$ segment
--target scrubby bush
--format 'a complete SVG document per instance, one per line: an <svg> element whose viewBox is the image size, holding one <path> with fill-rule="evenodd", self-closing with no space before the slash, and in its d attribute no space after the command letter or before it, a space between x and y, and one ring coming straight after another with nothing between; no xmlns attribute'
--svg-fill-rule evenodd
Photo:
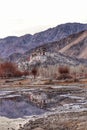
<svg viewBox="0 0 87 130"><path fill-rule="evenodd" d="M1 64L0 65L0 77L3 78L16 77L21 77L22 75L26 75L25 76L29 74L30 73L23 71L25 72L20 72L22 71L18 70L18 66L17 68L16 64L9 62L5 62Z"/></svg>
<svg viewBox="0 0 87 130"><path fill-rule="evenodd" d="M21 71L17 70L14 72L14 76L12 77L21 77L23 75Z"/></svg>
<svg viewBox="0 0 87 130"><path fill-rule="evenodd" d="M0 65L0 76L3 77L13 77L14 73L16 69L16 66L10 62L6 62L1 64Z"/></svg>
<svg viewBox="0 0 87 130"><path fill-rule="evenodd" d="M59 74L58 78L59 80L62 79L71 79L72 77L70 74L70 68L67 66L59 66L58 69Z"/></svg>
<svg viewBox="0 0 87 130"><path fill-rule="evenodd" d="M31 73L34 77L35 80L36 77L38 72L37 68L33 68L31 71Z"/></svg>
<svg viewBox="0 0 87 130"><path fill-rule="evenodd" d="M70 72L70 70L68 66L59 66L58 71L60 74L69 74Z"/></svg>

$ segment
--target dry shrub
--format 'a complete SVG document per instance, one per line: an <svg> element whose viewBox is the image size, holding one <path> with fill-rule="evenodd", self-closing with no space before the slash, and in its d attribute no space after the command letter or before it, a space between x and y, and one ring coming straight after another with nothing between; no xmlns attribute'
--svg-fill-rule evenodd
<svg viewBox="0 0 87 130"><path fill-rule="evenodd" d="M0 65L0 77L3 78L16 77L20 77L24 75L26 76L28 73L26 72L20 72L22 71L18 70L18 66L17 68L16 64L10 62L6 62L1 64Z"/></svg>
<svg viewBox="0 0 87 130"><path fill-rule="evenodd" d="M20 83L19 81L19 85L22 85L21 81Z"/></svg>
<svg viewBox="0 0 87 130"><path fill-rule="evenodd" d="M4 77L2 78L7 77L13 77L16 70L16 66L12 63L10 62L6 62L1 64L0 65L0 77Z"/></svg>
<svg viewBox="0 0 87 130"><path fill-rule="evenodd" d="M31 73L34 77L35 80L36 77L38 72L37 68L33 68L31 71Z"/></svg>
<svg viewBox="0 0 87 130"><path fill-rule="evenodd" d="M22 72L18 70L16 70L13 75L15 75L12 77L19 77L23 76Z"/></svg>
<svg viewBox="0 0 87 130"><path fill-rule="evenodd" d="M70 72L70 70L68 66L59 66L58 71L60 74L69 74Z"/></svg>
<svg viewBox="0 0 87 130"><path fill-rule="evenodd" d="M56 78L60 80L63 79L71 79L72 77L70 74L70 68L67 66L59 66L58 70L59 74L58 78Z"/></svg>

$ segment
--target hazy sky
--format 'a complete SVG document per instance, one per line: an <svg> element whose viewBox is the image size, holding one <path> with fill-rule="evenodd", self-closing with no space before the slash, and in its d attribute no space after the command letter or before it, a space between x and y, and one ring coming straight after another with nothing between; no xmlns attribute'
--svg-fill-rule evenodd
<svg viewBox="0 0 87 130"><path fill-rule="evenodd" d="M27 33L29 33L33 34L39 31L47 29L47 28L56 26L59 24L69 22L78 22L87 23L87 0L0 0L0 38L5 37L10 35L14 35L18 36L23 35Z"/></svg>

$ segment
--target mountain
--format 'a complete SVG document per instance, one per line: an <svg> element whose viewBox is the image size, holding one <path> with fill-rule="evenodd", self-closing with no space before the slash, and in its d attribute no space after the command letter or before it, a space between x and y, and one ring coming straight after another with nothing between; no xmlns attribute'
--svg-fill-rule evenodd
<svg viewBox="0 0 87 130"><path fill-rule="evenodd" d="M68 37L64 38L59 41L51 42L53 43L48 43L44 45L40 46L40 48L46 48L47 51L54 52L59 52L65 55L78 58L81 59L87 59L87 31L81 31L81 32L69 35Z"/></svg>
<svg viewBox="0 0 87 130"><path fill-rule="evenodd" d="M24 35L26 36L16 37L12 37L14 36L7 37L3 39L0 39L0 57L4 58L8 57L13 54L16 53L24 54L22 53L26 52L27 48L27 45L25 45L29 43L28 42L30 39L31 35Z"/></svg>
<svg viewBox="0 0 87 130"><path fill-rule="evenodd" d="M86 55L87 56L87 51L86 52L87 47L86 49L87 43L87 31L83 31L76 34L73 34L69 36L66 38L62 39L59 41L54 42L45 44L30 50L31 51L27 51L24 55L22 55L17 62L18 63L20 67L18 68L24 69L22 68L27 69L31 66L37 66L35 65L45 66L59 64L63 64L63 65L65 64L74 66L82 64L87 66L87 59L86 61L87 57L86 56L86 59L85 59L84 55L82 55L80 54L85 54L85 57Z"/></svg>
<svg viewBox="0 0 87 130"><path fill-rule="evenodd" d="M0 40L0 57L5 58L6 58L15 53L19 55L18 56L21 54L23 54L28 51L29 51L34 48L44 44L51 43L56 41L60 41L60 40L69 36L69 35L77 33L82 31L87 30L87 24L75 23L65 23L67 24L62 24L57 26L53 28L51 28L42 32L37 33L33 35L28 34L20 37L16 37L14 36L8 37L1 39Z"/></svg>
<svg viewBox="0 0 87 130"><path fill-rule="evenodd" d="M81 32L69 35L68 37L64 38L59 41L51 42L52 43L47 43L38 47L34 48L36 49L31 49L31 50L26 52L23 56L27 56L26 57L31 53L34 52L39 49L40 51L42 48L42 51L44 47L47 52L55 53L59 53L59 52L65 55L78 58L81 59L87 59L87 31L81 31Z"/></svg>
<svg viewBox="0 0 87 130"><path fill-rule="evenodd" d="M85 59L87 59L87 31L84 31L80 33L77 37L77 38L72 39L71 43L70 41L69 44L64 47L63 48L59 50L59 52L64 54L76 57L82 59L80 58Z"/></svg>
<svg viewBox="0 0 87 130"><path fill-rule="evenodd" d="M10 57L5 58L6 61L10 61L15 62L22 57L23 57L23 54L18 53L14 53L9 56Z"/></svg>
<svg viewBox="0 0 87 130"><path fill-rule="evenodd" d="M18 62L21 66L21 68L24 68L29 66L40 65L44 66L58 64L66 64L75 66L80 64L87 65L87 31L81 31L81 32L74 34L72 34L69 36L60 40L60 41L51 42L51 43L44 44L40 46L30 50L29 52L28 50L25 54L21 56L20 60L18 60Z"/></svg>

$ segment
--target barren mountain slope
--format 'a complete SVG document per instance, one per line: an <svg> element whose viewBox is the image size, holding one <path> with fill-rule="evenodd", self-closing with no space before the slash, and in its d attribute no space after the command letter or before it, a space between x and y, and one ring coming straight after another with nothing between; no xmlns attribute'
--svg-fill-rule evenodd
<svg viewBox="0 0 87 130"><path fill-rule="evenodd" d="M65 23L67 24L62 24L57 26L53 28L51 28L47 30L37 33L33 35L28 34L20 37L15 37L13 36L1 39L0 40L0 56L4 58L5 58L15 53L17 54L18 53L23 54L27 51L29 50L30 51L31 49L39 46L45 44L57 41L61 41L60 40L67 37L72 34L75 34L82 31L87 30L87 24L73 23Z"/></svg>
<svg viewBox="0 0 87 130"><path fill-rule="evenodd" d="M74 57L82 59L87 59L87 31L84 31L74 34L71 35L66 38L59 40L61 41L57 41L50 43L48 43L44 45L44 44L36 48L31 50L31 51L26 52L25 55L27 55L32 52L36 51L40 49L41 50L42 48L42 51L44 47L47 52L55 53L53 52L58 53L59 53L59 52L68 56Z"/></svg>
<svg viewBox="0 0 87 130"><path fill-rule="evenodd" d="M25 68L27 65L27 63L30 67L32 65L37 65L37 64L46 66L48 65L61 64L76 65L83 64L87 64L87 61L83 58L87 58L87 50L86 52L87 46L87 31L82 31L82 32L75 34L73 34L59 41L54 42L45 44L46 45L43 45L31 50L31 51L26 52L25 54L21 56L21 58L16 62L21 64L21 68ZM45 50L45 54L43 56L43 50ZM32 58L33 53L35 56Z"/></svg>
<svg viewBox="0 0 87 130"><path fill-rule="evenodd" d="M63 53L67 55L72 56L79 58L87 59L87 31L83 31L85 32L82 32L82 34L74 40L67 45L63 48L58 51L61 53Z"/></svg>
<svg viewBox="0 0 87 130"><path fill-rule="evenodd" d="M79 54L78 58L82 58L87 59L87 47L85 47L83 51L82 50L81 54Z"/></svg>

